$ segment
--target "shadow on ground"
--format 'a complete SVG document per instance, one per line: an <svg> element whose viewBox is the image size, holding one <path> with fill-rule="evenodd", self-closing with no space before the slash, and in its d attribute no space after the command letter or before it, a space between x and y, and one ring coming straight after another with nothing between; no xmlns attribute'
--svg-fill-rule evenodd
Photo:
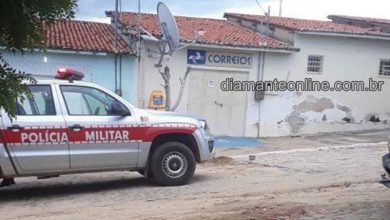
<svg viewBox="0 0 390 220"><path fill-rule="evenodd" d="M23 201L31 199L38 199L42 198L46 199L51 198L66 197L70 195L107 192L111 191L126 190L139 188L156 187L167 188L165 187L156 185L152 180L148 180L143 177L128 177L102 180L97 177L95 178L82 177L78 176L76 180L72 180L72 175L67 175L63 181L54 180L52 183L51 180L37 180L31 179L31 181L18 183L18 179L16 179L16 184L9 187L0 188L0 203L12 201ZM189 184L195 184L201 182L207 181L211 179L208 175L195 174L195 175Z"/></svg>
<svg viewBox="0 0 390 220"><path fill-rule="evenodd" d="M44 197L46 199L52 197L64 196L68 196L71 194L76 194L91 193L107 191L130 188L150 186L154 186L152 182L147 180L141 176L137 178L133 178L113 179L101 181L97 180L98 179L88 182L70 182L66 180L62 182L57 182L53 183L47 182L41 182L37 181L25 182L18 184L17 179L16 180L16 185L9 187L5 187L0 189L0 202L6 201L27 200L27 199Z"/></svg>

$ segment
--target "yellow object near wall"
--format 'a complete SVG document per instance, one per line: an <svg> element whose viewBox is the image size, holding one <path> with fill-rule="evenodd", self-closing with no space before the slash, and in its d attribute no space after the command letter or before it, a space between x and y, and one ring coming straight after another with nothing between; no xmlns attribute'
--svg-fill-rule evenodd
<svg viewBox="0 0 390 220"><path fill-rule="evenodd" d="M151 93L149 101L148 106L149 109L160 110L165 110L166 106L165 101L165 94L160 90L153 90Z"/></svg>

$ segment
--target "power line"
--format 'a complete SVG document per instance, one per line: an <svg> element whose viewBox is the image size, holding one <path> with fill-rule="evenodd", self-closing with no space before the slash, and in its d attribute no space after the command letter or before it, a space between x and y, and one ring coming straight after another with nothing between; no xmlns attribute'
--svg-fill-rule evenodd
<svg viewBox="0 0 390 220"><path fill-rule="evenodd" d="M262 7L258 0L255 0L255 1L260 9L261 9L261 10L266 16L267 13Z"/></svg>

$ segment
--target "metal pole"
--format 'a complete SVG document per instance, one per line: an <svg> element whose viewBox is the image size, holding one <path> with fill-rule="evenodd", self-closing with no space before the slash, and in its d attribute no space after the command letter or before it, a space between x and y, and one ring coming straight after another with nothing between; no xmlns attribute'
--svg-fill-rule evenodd
<svg viewBox="0 0 390 220"><path fill-rule="evenodd" d="M137 51L136 52L138 57L140 57L141 45L141 33L142 35L141 30L141 2L142 1L138 0L138 11L137 20L138 42L136 43L137 47Z"/></svg>
<svg viewBox="0 0 390 220"><path fill-rule="evenodd" d="M115 12L114 29L114 51L115 55L114 59L115 65L115 93L117 93L118 88L118 84L117 67L117 43L118 19L118 1L120 0L115 0Z"/></svg>
<svg viewBox="0 0 390 220"><path fill-rule="evenodd" d="M279 4L280 2L279 7L279 17L283 16L282 15L282 8L283 0L278 0L280 1Z"/></svg>
<svg viewBox="0 0 390 220"><path fill-rule="evenodd" d="M118 30L118 1L120 0L115 0L115 17L114 30L115 34L114 45L114 50L118 49L117 48L117 36L118 32L117 34Z"/></svg>
<svg viewBox="0 0 390 220"><path fill-rule="evenodd" d="M269 5L268 7L267 18L269 19L271 11L271 7Z"/></svg>

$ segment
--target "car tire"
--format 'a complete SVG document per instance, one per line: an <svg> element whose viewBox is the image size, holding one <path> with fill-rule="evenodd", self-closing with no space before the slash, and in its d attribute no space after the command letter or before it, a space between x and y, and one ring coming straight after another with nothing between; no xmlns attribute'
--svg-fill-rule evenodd
<svg viewBox="0 0 390 220"><path fill-rule="evenodd" d="M151 166L150 166L154 181L158 184L164 186L170 186L183 185L189 182L189 180L193 177L196 167L196 163L194 155L190 149L185 144L177 142L169 142L163 144L156 149L153 154L151 160Z"/></svg>

